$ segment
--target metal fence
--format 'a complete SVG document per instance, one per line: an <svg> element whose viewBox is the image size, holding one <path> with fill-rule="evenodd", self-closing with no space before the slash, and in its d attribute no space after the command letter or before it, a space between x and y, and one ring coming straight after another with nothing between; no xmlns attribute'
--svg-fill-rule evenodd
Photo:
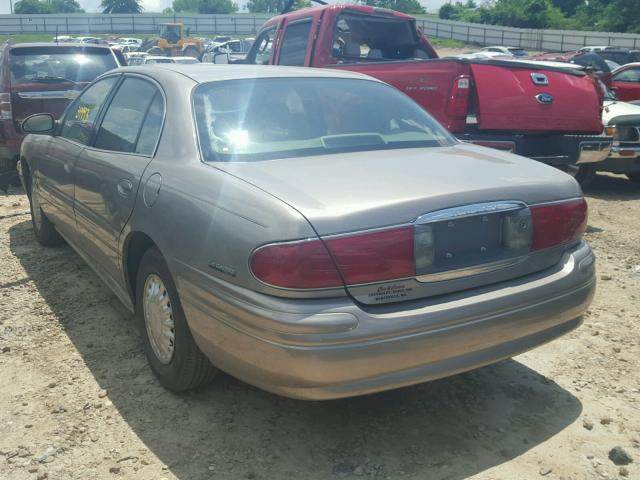
<svg viewBox="0 0 640 480"><path fill-rule="evenodd" d="M117 33L140 34L152 34L157 32L158 23L181 22L194 33L209 34L234 34L243 35L254 34L271 15L265 14L201 15L106 14L49 14L45 15L0 15L0 34L89 34L106 34Z"/></svg>
<svg viewBox="0 0 640 480"><path fill-rule="evenodd" d="M418 22L427 36L432 37L459 40L468 43L474 43L480 45L505 45L540 51L570 51L586 46L608 45L640 50L640 35L608 32L575 31L563 30L526 29L434 19L419 19Z"/></svg>
<svg viewBox="0 0 640 480"><path fill-rule="evenodd" d="M199 15L122 14L53 14L49 15L0 15L0 34L35 34L39 33L80 34L106 34L117 33L140 34L154 34L157 30L157 24L168 22L183 22L193 33L206 34L231 34L246 35L255 34L260 27L271 16L267 14ZM537 51L566 51L573 50L589 45L611 45L627 48L640 49L640 35L604 32L526 29L460 22L430 18L418 18L417 23L429 37L458 40L479 45L489 45L494 44L514 46Z"/></svg>

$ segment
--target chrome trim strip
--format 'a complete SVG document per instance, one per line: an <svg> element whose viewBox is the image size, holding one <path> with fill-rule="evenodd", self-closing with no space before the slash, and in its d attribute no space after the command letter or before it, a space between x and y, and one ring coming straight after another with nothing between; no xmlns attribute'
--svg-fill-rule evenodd
<svg viewBox="0 0 640 480"><path fill-rule="evenodd" d="M452 270L449 270L416 276L415 278L418 282L425 283L430 283L456 279L464 277L468 277L491 272L503 268L514 266L525 261L527 259L527 255L520 256L493 262L476 265L469 267Z"/></svg>
<svg viewBox="0 0 640 480"><path fill-rule="evenodd" d="M499 201L497 202L489 202L466 205L444 209L424 214L420 216L416 219L415 224L420 225L448 220L464 218L472 216L518 210L528 208L524 202L516 201Z"/></svg>
<svg viewBox="0 0 640 480"><path fill-rule="evenodd" d="M57 99L72 100L78 97L81 91L73 90L63 90L61 91L47 91L25 92L18 92L18 97L20 98L33 100L34 99Z"/></svg>

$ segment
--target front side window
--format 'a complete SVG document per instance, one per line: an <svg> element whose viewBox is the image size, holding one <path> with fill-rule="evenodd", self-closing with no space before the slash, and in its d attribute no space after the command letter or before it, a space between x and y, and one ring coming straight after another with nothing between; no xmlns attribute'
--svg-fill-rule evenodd
<svg viewBox="0 0 640 480"><path fill-rule="evenodd" d="M280 52L279 64L287 66L304 66L308 41L312 23L310 18L309 20L296 22L288 25L284 34L282 45Z"/></svg>
<svg viewBox="0 0 640 480"><path fill-rule="evenodd" d="M640 69L635 69L631 68L623 71L613 77L613 81L623 82L636 83L640 83Z"/></svg>
<svg viewBox="0 0 640 480"><path fill-rule="evenodd" d="M113 77L107 78L96 83L87 88L69 108L64 121L61 133L62 137L87 145L90 142L94 127L100 111L108 96L112 88L120 77Z"/></svg>
<svg viewBox="0 0 640 480"><path fill-rule="evenodd" d="M271 57L273 46L275 40L276 28L272 27L259 35L253 45L252 49L247 56L246 63L250 64L267 65Z"/></svg>
<svg viewBox="0 0 640 480"><path fill-rule="evenodd" d="M201 150L206 161L244 161L327 154L339 152L443 146L451 145L456 141L432 117L405 95L394 88L375 81L338 78L263 78L205 83L195 88L193 101Z"/></svg>
<svg viewBox="0 0 640 480"><path fill-rule="evenodd" d="M332 50L332 56L342 63L361 61L383 61L425 59L431 57L418 34L414 21L386 16L367 15L355 13L342 13L337 18L334 33L334 40Z"/></svg>
<svg viewBox="0 0 640 480"><path fill-rule="evenodd" d="M159 93L157 88L149 82L138 78L126 78L120 86L107 110L96 136L95 147L101 149L129 153L136 152L136 147L143 122L155 97ZM155 144L155 137L153 143Z"/></svg>
<svg viewBox="0 0 640 480"><path fill-rule="evenodd" d="M79 47L64 47L60 46L52 47L44 46L42 47L23 47L13 48L10 52L10 61L11 83L16 84L23 84L38 83L42 84L63 83L81 83L90 82L107 71L118 67L111 50L105 48Z"/></svg>

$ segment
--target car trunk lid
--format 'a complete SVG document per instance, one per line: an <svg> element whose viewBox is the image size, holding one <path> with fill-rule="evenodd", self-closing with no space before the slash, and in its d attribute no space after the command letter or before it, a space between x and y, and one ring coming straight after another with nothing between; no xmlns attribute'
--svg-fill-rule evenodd
<svg viewBox="0 0 640 480"><path fill-rule="evenodd" d="M284 201L305 216L330 251L352 296L362 303L377 304L436 295L524 275L556 264L562 253L562 248L552 248L529 255L527 250L506 251L501 240L506 215L530 215L528 205L580 196L579 186L569 176L544 165L523 158L470 145L460 144L453 147L376 151L243 163L214 163L217 167L246 181ZM431 265L407 265L419 257L418 242L430 235L436 235L435 260ZM351 268L349 262L368 253L359 246L361 240L374 243L385 253L380 257L371 257L357 268ZM382 281L371 281L370 269L388 269ZM450 207L463 208L451 217ZM394 162L389 162L389 154L395 155ZM344 263L340 252L347 252ZM281 239L285 242L301 239Z"/></svg>

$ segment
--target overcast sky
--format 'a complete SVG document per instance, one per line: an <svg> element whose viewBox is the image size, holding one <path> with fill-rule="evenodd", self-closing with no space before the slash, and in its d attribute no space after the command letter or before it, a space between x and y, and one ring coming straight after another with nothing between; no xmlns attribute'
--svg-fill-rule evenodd
<svg viewBox="0 0 640 480"><path fill-rule="evenodd" d="M142 4L144 7L146 12L160 12L165 8L172 4L172 0L142 0ZM101 0L79 0L80 5L88 12L94 12L98 11ZM420 3L429 11L438 9L443 4L448 2L448 0L420 0ZM8 14L10 10L9 2L12 0L0 0L0 14ZM247 2L243 0L234 0L242 5ZM18 0L13 0L14 4Z"/></svg>

